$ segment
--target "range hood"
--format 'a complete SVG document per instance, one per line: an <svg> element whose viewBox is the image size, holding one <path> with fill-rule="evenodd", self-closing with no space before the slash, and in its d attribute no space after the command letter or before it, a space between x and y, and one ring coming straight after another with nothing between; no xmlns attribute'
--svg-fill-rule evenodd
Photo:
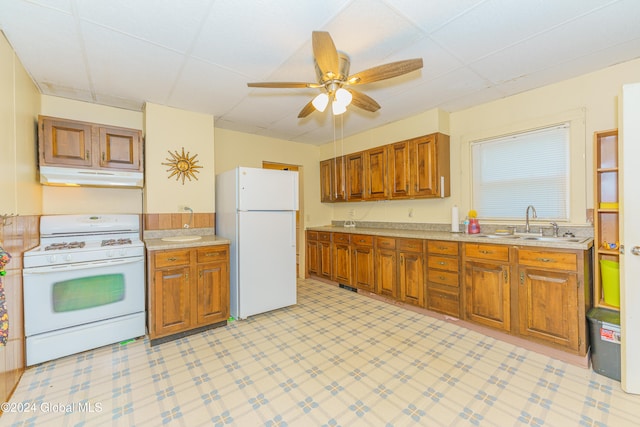
<svg viewBox="0 0 640 427"><path fill-rule="evenodd" d="M86 186L109 187L117 187L126 188L135 187L139 188L143 187L144 178L142 172L138 172L90 169L60 167L40 166L40 183L44 185L67 186Z"/></svg>

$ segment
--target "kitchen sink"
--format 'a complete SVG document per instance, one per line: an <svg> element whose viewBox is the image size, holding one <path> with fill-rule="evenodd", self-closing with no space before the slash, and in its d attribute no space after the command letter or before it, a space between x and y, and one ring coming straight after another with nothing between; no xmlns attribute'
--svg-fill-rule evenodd
<svg viewBox="0 0 640 427"><path fill-rule="evenodd" d="M526 237L523 239L528 240L544 241L549 242L580 242L585 239L578 238L562 237L553 237L537 236L535 237Z"/></svg>
<svg viewBox="0 0 640 427"><path fill-rule="evenodd" d="M521 237L519 236L507 234L482 234L477 236L478 237L488 238L503 239L518 239Z"/></svg>
<svg viewBox="0 0 640 427"><path fill-rule="evenodd" d="M165 237L161 239L162 241L169 242L185 242L196 241L202 239L202 236L192 235L188 235L190 236L175 236Z"/></svg>

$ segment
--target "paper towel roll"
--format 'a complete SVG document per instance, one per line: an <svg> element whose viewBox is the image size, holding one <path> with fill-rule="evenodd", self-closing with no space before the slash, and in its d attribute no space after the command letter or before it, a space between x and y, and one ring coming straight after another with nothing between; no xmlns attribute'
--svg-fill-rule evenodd
<svg viewBox="0 0 640 427"><path fill-rule="evenodd" d="M456 233L459 232L459 214L457 205L452 206L451 217L451 231Z"/></svg>

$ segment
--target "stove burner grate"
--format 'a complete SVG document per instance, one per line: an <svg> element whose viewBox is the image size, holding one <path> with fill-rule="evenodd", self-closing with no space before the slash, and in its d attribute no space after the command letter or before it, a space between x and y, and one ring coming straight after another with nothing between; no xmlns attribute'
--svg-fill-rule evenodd
<svg viewBox="0 0 640 427"><path fill-rule="evenodd" d="M85 242L81 241L73 241L75 242L66 243L68 242L55 243L45 247L45 251L54 250L69 249L73 249L82 248L85 246Z"/></svg>
<svg viewBox="0 0 640 427"><path fill-rule="evenodd" d="M127 244L131 244L132 242L130 238L121 238L119 239L114 239L102 240L101 246L115 246Z"/></svg>

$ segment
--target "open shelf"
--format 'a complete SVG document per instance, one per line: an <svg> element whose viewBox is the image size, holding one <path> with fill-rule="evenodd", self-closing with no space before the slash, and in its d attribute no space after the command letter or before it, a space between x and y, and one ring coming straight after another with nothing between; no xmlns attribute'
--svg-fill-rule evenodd
<svg viewBox="0 0 640 427"><path fill-rule="evenodd" d="M618 160L618 134L617 130L595 132L594 137L594 231L594 306L617 310L620 308L604 301L603 283L600 264L601 260L619 262L619 214L618 205L619 201L618 184L619 179Z"/></svg>

